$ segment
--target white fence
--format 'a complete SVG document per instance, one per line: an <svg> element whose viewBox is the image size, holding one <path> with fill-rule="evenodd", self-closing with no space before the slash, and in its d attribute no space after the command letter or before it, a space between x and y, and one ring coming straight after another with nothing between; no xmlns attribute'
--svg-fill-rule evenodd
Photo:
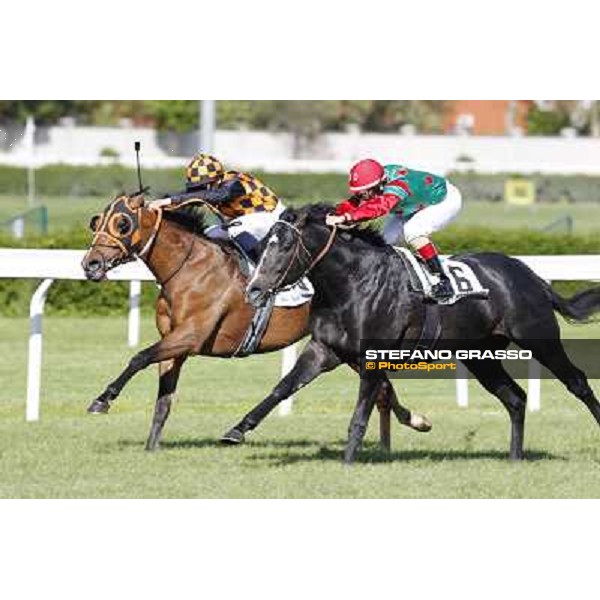
<svg viewBox="0 0 600 600"><path fill-rule="evenodd" d="M42 356L42 321L44 305L48 290L55 279L84 280L85 276L81 266L84 252L75 250L46 250L0 249L0 278L27 278L43 280L33 294L30 304L30 328L27 385L26 419L31 422L39 419ZM548 281L559 280L600 281L600 255L524 256L517 257L528 265L540 276ZM128 333L129 346L135 346L139 343L140 320L140 297L142 281L154 281L154 277L144 264L139 261L115 268L108 275L109 280L130 281L130 299ZM540 365L535 361L531 361L529 370L528 403L530 410L539 410L541 402ZM456 393L459 406L468 406L468 379L461 367L457 372ZM283 350L282 374L288 373L295 361L296 353L295 345ZM286 414L291 411L292 399L282 404L279 414Z"/></svg>
<svg viewBox="0 0 600 600"><path fill-rule="evenodd" d="M28 356L26 418L29 422L39 420L42 361L42 327L44 306L48 291L55 279L86 280L81 264L85 251L74 250L0 249L0 278L43 279L30 300L30 330ZM131 347L138 346L140 331L140 298L142 281L155 281L154 277L142 261L123 265L112 270L108 274L109 280L130 282L128 329L128 342ZM282 361L282 377L294 366L296 356L296 345L284 349ZM293 399L289 399L281 405L280 414L286 414L290 412Z"/></svg>
<svg viewBox="0 0 600 600"><path fill-rule="evenodd" d="M600 174L600 139L534 136L406 135L395 133L328 132L316 137L298 153L298 145L293 135L287 132L216 130L213 151L230 165L245 169L264 169L269 172L286 171L346 172L353 162L366 156L375 156L386 162L402 161L415 167L441 173L464 168L479 172L565 173ZM0 132L0 163L36 167L58 163L94 165L114 162L114 158L102 157L103 151L109 149L118 154L118 162L133 165L136 157L132 151L134 140L141 140L144 151L144 165L149 166L182 168L198 148L199 141L197 132L178 134L145 128L42 126L36 129L34 156L30 140L18 126Z"/></svg>

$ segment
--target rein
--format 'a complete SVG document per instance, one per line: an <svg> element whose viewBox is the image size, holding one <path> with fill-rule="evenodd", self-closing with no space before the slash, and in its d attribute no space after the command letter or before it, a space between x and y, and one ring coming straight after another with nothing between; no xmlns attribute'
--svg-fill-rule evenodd
<svg viewBox="0 0 600 600"><path fill-rule="evenodd" d="M186 255L180 264L160 285L163 287L177 275L181 270L192 254L195 244L195 238L193 236L192 241ZM200 203L211 210L222 220L222 217L217 209L209 203L200 199L195 199L189 201L183 202L177 205L177 209L181 208L181 207L192 203L196 204ZM150 247L155 239L158 229L156 229L152 238L149 240L144 249L138 256L141 258L146 247ZM162 220L163 209L158 209L160 217L160 220Z"/></svg>
<svg viewBox="0 0 600 600"><path fill-rule="evenodd" d="M187 205L195 204L199 204L203 206L208 209L215 214L221 223L225 222L223 216L218 209L207 201L200 198L194 198L177 204L176 208L179 209ZM169 208L166 209L169 210Z"/></svg>
<svg viewBox="0 0 600 600"><path fill-rule="evenodd" d="M159 209L157 212L157 218L154 225L152 234L142 249L139 253L134 253L137 258L143 258L150 250L153 246L159 231L160 227L162 223L163 215L163 211ZM141 208L136 210L141 211ZM138 216L137 214L139 223L139 213Z"/></svg>
<svg viewBox="0 0 600 600"><path fill-rule="evenodd" d="M177 275L181 270L192 254L195 244L195 239L192 237L192 241L186 255L180 264L164 281L159 284L163 287Z"/></svg>
<svg viewBox="0 0 600 600"><path fill-rule="evenodd" d="M281 223L286 225L296 233L296 245L292 256L285 270L279 280L271 289L271 294L288 289L292 287L301 279L309 274L312 269L318 264L331 248L337 232L337 225L333 226L327 241L321 250L317 253L316 257L313 258L303 241L302 232L295 226L287 221L279 219L276 224ZM296 281L286 286L280 287L295 262L296 258L300 258L300 249L302 249L310 261L308 266L296 280Z"/></svg>

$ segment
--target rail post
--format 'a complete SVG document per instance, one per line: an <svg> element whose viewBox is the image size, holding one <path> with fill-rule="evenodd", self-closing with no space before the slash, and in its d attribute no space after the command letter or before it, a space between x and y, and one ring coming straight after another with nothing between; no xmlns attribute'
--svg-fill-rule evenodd
<svg viewBox="0 0 600 600"><path fill-rule="evenodd" d="M283 377L288 374L295 364L297 357L297 348L296 343L283 349L282 353L281 376ZM285 416L290 414L292 410L294 400L294 396L291 396L279 404L279 416Z"/></svg>
<svg viewBox="0 0 600 600"><path fill-rule="evenodd" d="M38 421L39 417L42 357L42 336L43 314L46 297L49 289L54 280L47 278L38 286L31 299L30 306L30 330L28 354L28 373L27 384L26 421Z"/></svg>
<svg viewBox="0 0 600 600"><path fill-rule="evenodd" d="M137 280L133 280L130 282L129 295L129 307L128 330L128 343L130 347L134 347L139 344L140 334L140 308L141 286L141 281Z"/></svg>

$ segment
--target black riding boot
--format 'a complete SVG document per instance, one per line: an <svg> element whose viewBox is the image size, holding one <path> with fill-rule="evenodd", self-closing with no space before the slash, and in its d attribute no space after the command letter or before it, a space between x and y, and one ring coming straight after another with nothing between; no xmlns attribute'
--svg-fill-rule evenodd
<svg viewBox="0 0 600 600"><path fill-rule="evenodd" d="M246 232L242 232L234 238L235 243L239 246L246 255L254 264L258 263L259 256L258 249L258 241L255 237L250 234Z"/></svg>
<svg viewBox="0 0 600 600"><path fill-rule="evenodd" d="M435 255L426 261L427 266L431 273L439 276L439 282L431 288L431 294L432 298L437 301L443 301L453 297L454 293L450 280L444 270L443 270L439 256Z"/></svg>

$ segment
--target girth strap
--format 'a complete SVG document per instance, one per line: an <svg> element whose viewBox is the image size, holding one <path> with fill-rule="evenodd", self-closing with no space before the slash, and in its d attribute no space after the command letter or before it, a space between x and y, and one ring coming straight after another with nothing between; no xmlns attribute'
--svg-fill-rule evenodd
<svg viewBox="0 0 600 600"><path fill-rule="evenodd" d="M435 304L424 304L425 313L424 316L419 339L415 342L414 350L434 350L440 337L442 332L442 328L439 310L439 305Z"/></svg>
<svg viewBox="0 0 600 600"><path fill-rule="evenodd" d="M263 306L256 309L249 327L246 332L242 341L231 357L244 357L254 353L257 349L268 326L275 302L275 295L270 295Z"/></svg>

